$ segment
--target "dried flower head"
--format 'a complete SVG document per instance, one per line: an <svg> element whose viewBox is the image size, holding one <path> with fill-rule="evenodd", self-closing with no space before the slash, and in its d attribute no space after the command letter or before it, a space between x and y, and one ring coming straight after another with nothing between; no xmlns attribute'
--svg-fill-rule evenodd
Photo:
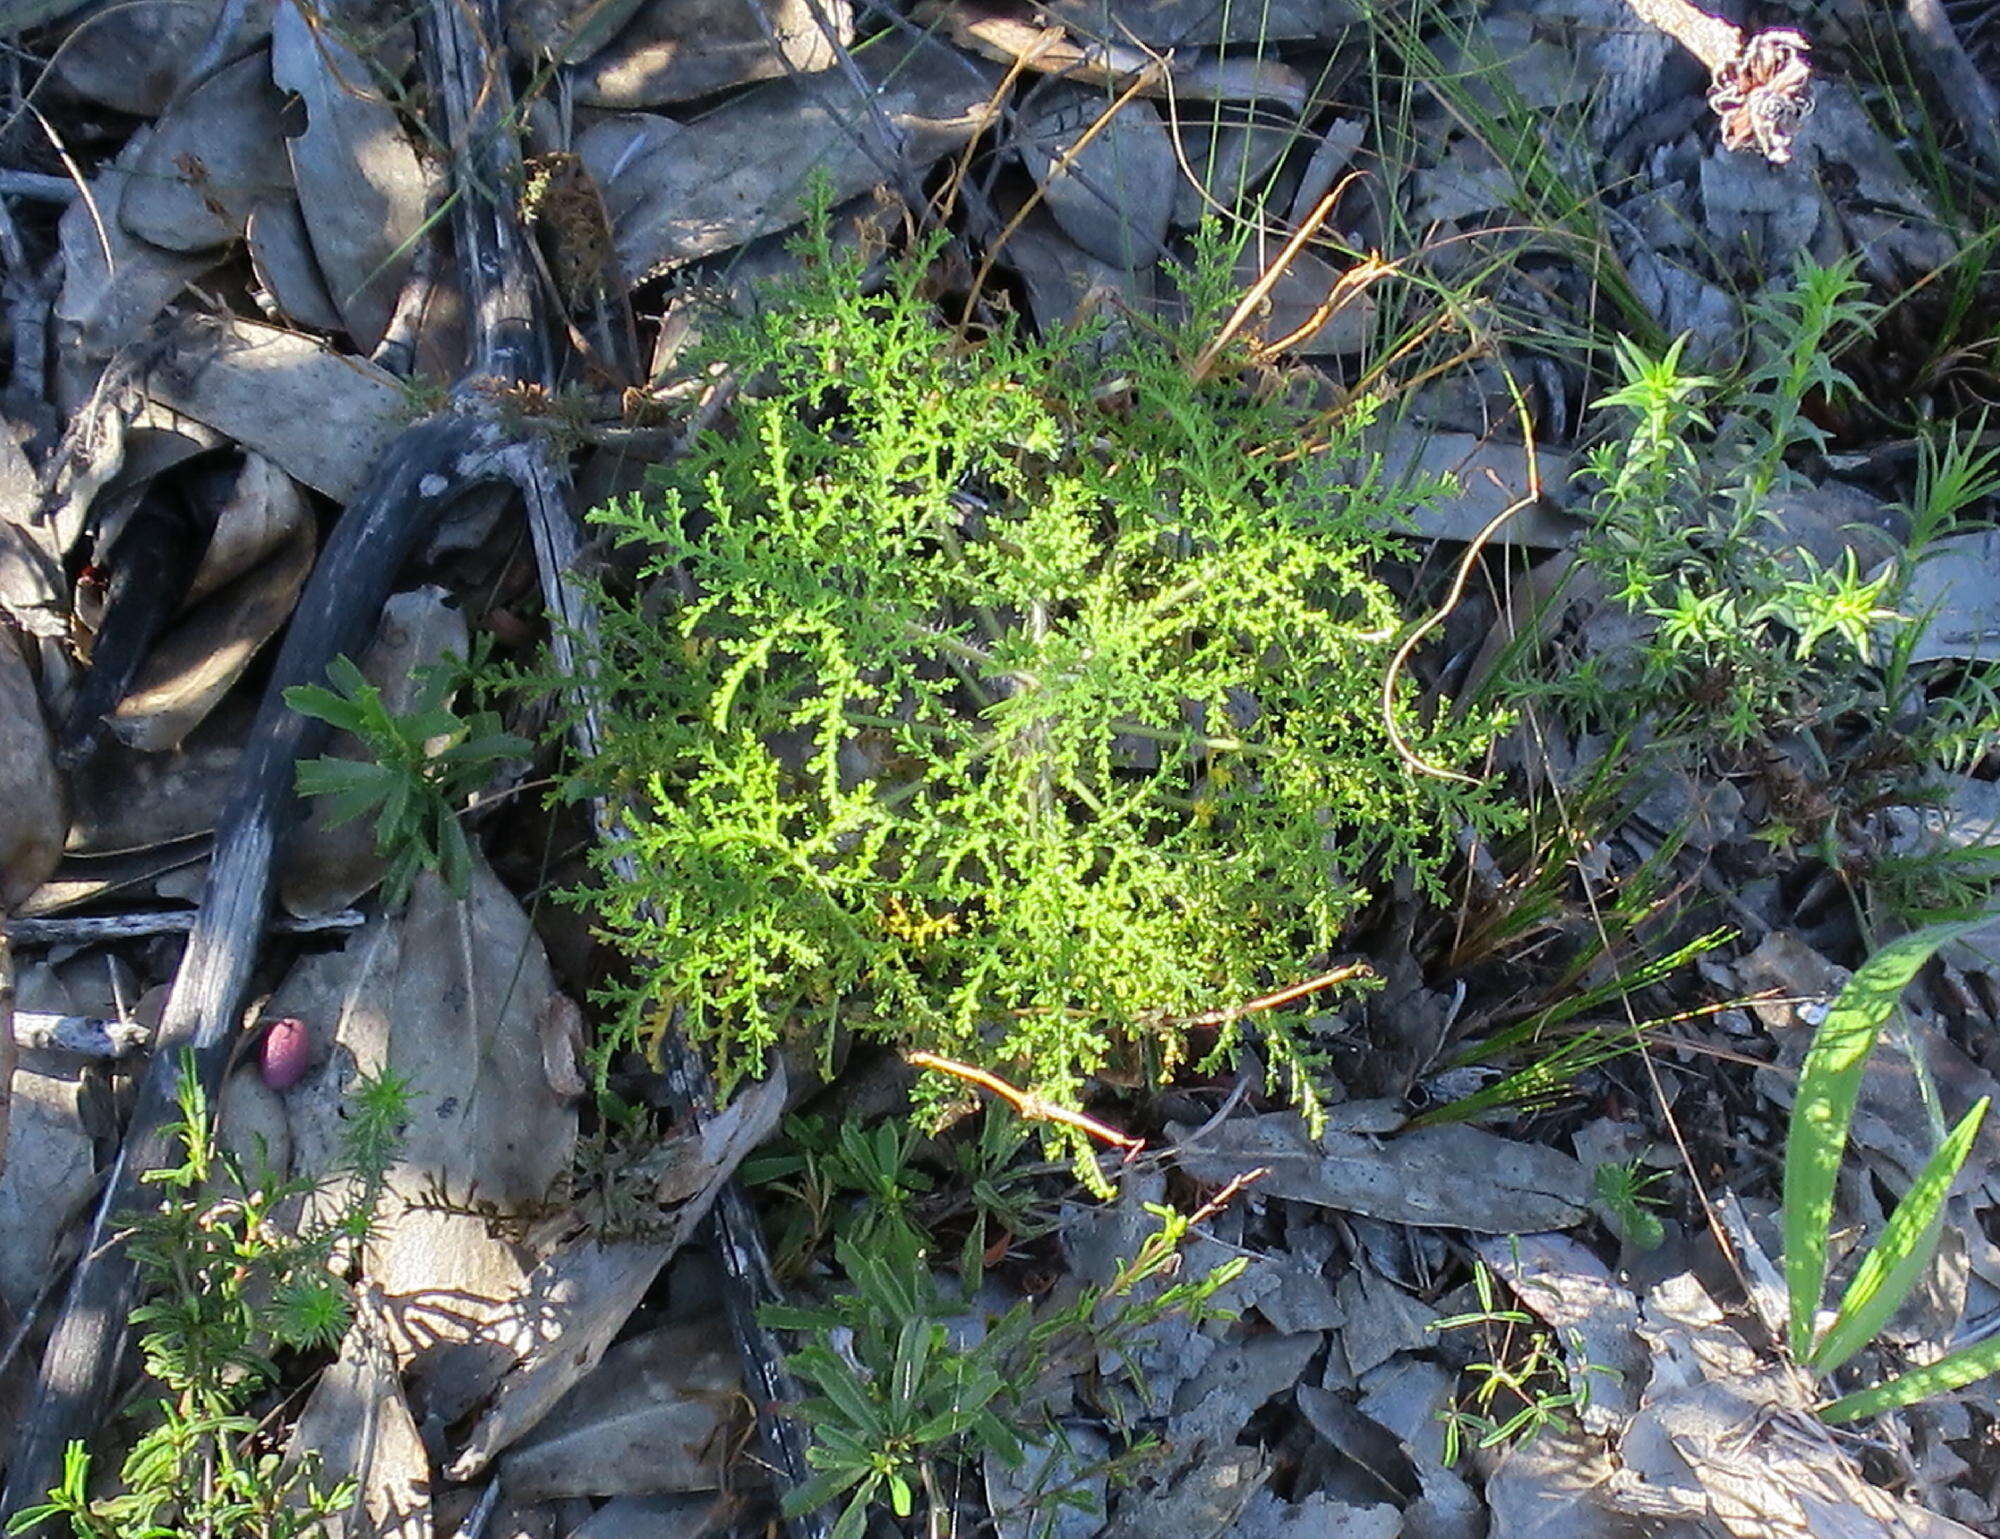
<svg viewBox="0 0 2000 1539"><path fill-rule="evenodd" d="M1709 68L1712 84L1706 100L1722 121L1724 146L1733 151L1755 146L1770 162L1782 164L1790 159L1793 136L1812 106L1812 81L1806 37L1790 29L1771 29L1747 38L1738 27L1685 0L1626 0L1631 10L1643 21L1675 38Z"/></svg>
<svg viewBox="0 0 2000 1539"><path fill-rule="evenodd" d="M1775 29L1757 34L1744 43L1739 53L1716 68L1707 100L1722 122L1724 147L1734 150L1755 146L1770 162L1781 164L1790 160L1792 140L1802 120L1812 109L1812 83L1807 40L1795 30Z"/></svg>

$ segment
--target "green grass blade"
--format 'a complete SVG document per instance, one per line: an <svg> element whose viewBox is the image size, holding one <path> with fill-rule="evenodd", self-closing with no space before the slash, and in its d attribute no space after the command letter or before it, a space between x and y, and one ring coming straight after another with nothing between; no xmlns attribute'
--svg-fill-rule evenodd
<svg viewBox="0 0 2000 1539"><path fill-rule="evenodd" d="M2000 1336L1993 1336L1952 1353L1934 1363L1872 1387L1838 1398L1819 1409L1821 1420L1833 1423L1869 1416L1949 1392L2000 1371Z"/></svg>
<svg viewBox="0 0 2000 1539"><path fill-rule="evenodd" d="M1985 1117L1989 1102L1982 1097L1939 1146L1898 1205L1874 1247L1863 1260L1842 1301L1834 1323L1812 1351L1810 1365L1822 1374L1832 1372L1875 1336L1899 1308L1929 1264L1938 1243L1944 1203Z"/></svg>
<svg viewBox="0 0 2000 1539"><path fill-rule="evenodd" d="M1827 1237L1830 1228L1835 1186L1867 1059L1905 989L1938 947L1976 927L1976 920L1929 926L1891 942L1856 970L1818 1030L1804 1064L1788 1134L1784 1178L1785 1269L1790 1303L1790 1342L1795 1357L1805 1361L1825 1278Z"/></svg>

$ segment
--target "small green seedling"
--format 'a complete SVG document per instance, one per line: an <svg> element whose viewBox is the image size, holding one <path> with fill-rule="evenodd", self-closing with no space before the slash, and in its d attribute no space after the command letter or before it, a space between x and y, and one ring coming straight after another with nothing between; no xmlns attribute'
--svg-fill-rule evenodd
<svg viewBox="0 0 2000 1539"><path fill-rule="evenodd" d="M842 1242L838 1253L857 1290L832 1311L766 1309L766 1323L803 1330L814 1337L788 1360L793 1370L819 1392L798 1408L816 1434L807 1458L819 1473L788 1495L784 1511L792 1516L846 1497L832 1539L859 1539L872 1505L885 1500L898 1517L910 1517L919 1485L934 1509L939 1506L935 1467L965 1439L1011 1465L1023 1457L1019 1440L992 1408L1007 1385L992 1354L978 1347L960 1351L949 1339L934 1281L908 1236L895 1236L896 1242L871 1251ZM845 1328L848 1351L837 1350L833 1331Z"/></svg>
<svg viewBox="0 0 2000 1539"><path fill-rule="evenodd" d="M1904 1196L1853 1277L1829 1325L1815 1327L1827 1271L1827 1248L1836 1185L1867 1061L1904 990L1939 947L1977 927L1980 919L1933 925L1903 937L1880 950L1855 972L1819 1026L1803 1067L1787 1143L1784 1182L1785 1269L1790 1305L1790 1347L1797 1361L1822 1374L1832 1373L1869 1342L1895 1314L1926 1271L1939 1242L1944 1202L1983 1122L1989 1101L1981 1098L1947 1134ZM2000 1369L2000 1338L1990 1338L1949 1354L1930 1365L1831 1401L1819 1409L1826 1421L1842 1421L1878 1413L1962 1386Z"/></svg>
<svg viewBox="0 0 2000 1539"><path fill-rule="evenodd" d="M356 1080L349 1090L339 1161L323 1180L281 1177L232 1156L218 1138L213 1110L189 1058L181 1075L178 1122L170 1129L183 1158L148 1175L159 1201L123 1219L146 1300L132 1313L144 1365L144 1423L108 1492L92 1476L92 1452L79 1440L66 1450L63 1478L45 1502L21 1509L6 1525L10 1535L65 1521L76 1539L302 1539L333 1530L357 1500L354 1481L324 1482L318 1453L291 1459L273 1444L269 1422L258 1415L280 1378L279 1353L330 1353L348 1329L353 1299L333 1263L368 1236L413 1100L408 1084L392 1076ZM301 1223L289 1217L309 1197L330 1201L324 1216Z"/></svg>
<svg viewBox="0 0 2000 1539"><path fill-rule="evenodd" d="M377 851L391 862L384 877L384 896L392 906L404 901L419 870L437 870L454 896L463 897L470 888L471 848L458 821L457 805L484 782L497 762L533 751L530 742L501 730L497 714L486 710L460 717L448 703L461 671L444 665L418 669L420 688L410 712L392 713L379 690L348 657L335 657L327 670L332 689L311 685L288 687L284 698L291 709L356 735L371 752L371 762L326 756L297 765L297 789L302 796L330 796L330 824L336 827L371 813L375 814Z"/></svg>
<svg viewBox="0 0 2000 1539"><path fill-rule="evenodd" d="M1666 1177L1664 1171L1645 1171L1640 1160L1636 1158L1626 1163L1607 1163L1597 1166L1593 1180L1594 1191L1617 1234L1640 1250L1650 1251L1658 1248L1664 1241L1664 1228L1659 1218L1651 1209L1663 1202L1648 1190Z"/></svg>
<svg viewBox="0 0 2000 1539"><path fill-rule="evenodd" d="M939 1475L978 1455L1019 1465L1026 1435L1047 1436L1035 1390L1053 1366L1088 1360L1115 1367L1143 1395L1145 1387L1139 1356L1153 1323L1174 1314L1198 1321L1226 1314L1213 1300L1246 1270L1248 1257L1234 1257L1198 1278L1171 1282L1193 1230L1242 1189L1235 1183L1191 1215L1154 1203L1143 1209L1158 1223L1107 1283L1021 1303L986 1324L971 1346L955 1345L943 1321L973 1307L952 1298L932 1272L922 1242L905 1228L886 1226L868 1246L837 1239L834 1251L851 1284L822 1307L767 1306L760 1314L766 1326L799 1332L806 1342L788 1363L816 1392L797 1411L814 1431L807 1458L818 1474L786 1496L785 1512L792 1516L839 1500L832 1539L854 1539L863 1533L871 1508L884 1502L900 1517L911 1516L919 1487L933 1516L946 1512ZM1047 1500L1066 1503L1078 1494L1050 1491Z"/></svg>
<svg viewBox="0 0 2000 1539"><path fill-rule="evenodd" d="M1500 1307L1492 1273L1484 1263L1475 1263L1473 1278L1479 1309L1434 1320L1429 1328L1438 1332L1479 1326L1488 1340L1489 1357L1465 1367L1474 1384L1470 1391L1436 1414L1444 1427L1443 1463L1454 1466L1469 1446L1482 1450L1528 1443L1545 1431L1566 1430L1591 1402L1591 1375L1616 1372L1583 1356L1581 1340L1571 1337L1568 1364L1553 1335L1525 1310Z"/></svg>

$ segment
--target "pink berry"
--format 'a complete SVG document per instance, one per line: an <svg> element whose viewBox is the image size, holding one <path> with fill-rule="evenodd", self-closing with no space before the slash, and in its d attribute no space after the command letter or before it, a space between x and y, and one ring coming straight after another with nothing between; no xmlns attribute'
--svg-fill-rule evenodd
<svg viewBox="0 0 2000 1539"><path fill-rule="evenodd" d="M289 1089L303 1078L309 1066L311 1045L308 1031L303 1021L288 1017L271 1022L261 1042L259 1060L261 1079L268 1089L279 1092Z"/></svg>

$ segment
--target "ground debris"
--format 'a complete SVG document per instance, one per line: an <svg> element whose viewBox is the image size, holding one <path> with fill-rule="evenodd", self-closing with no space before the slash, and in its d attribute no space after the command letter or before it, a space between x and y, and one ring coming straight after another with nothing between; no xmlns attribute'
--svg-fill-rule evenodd
<svg viewBox="0 0 2000 1539"><path fill-rule="evenodd" d="M1261 1167L1270 1171L1258 1184L1262 1193L1395 1222L1492 1234L1525 1233L1566 1227L1583 1219L1589 1201L1585 1171L1570 1157L1538 1146L1514 1143L1464 1124L1420 1129L1381 1140L1330 1130L1319 1140L1309 1139L1302 1121L1290 1113L1235 1119L1196 1139L1190 1126L1171 1127L1179 1163L1198 1179L1217 1185Z"/></svg>

